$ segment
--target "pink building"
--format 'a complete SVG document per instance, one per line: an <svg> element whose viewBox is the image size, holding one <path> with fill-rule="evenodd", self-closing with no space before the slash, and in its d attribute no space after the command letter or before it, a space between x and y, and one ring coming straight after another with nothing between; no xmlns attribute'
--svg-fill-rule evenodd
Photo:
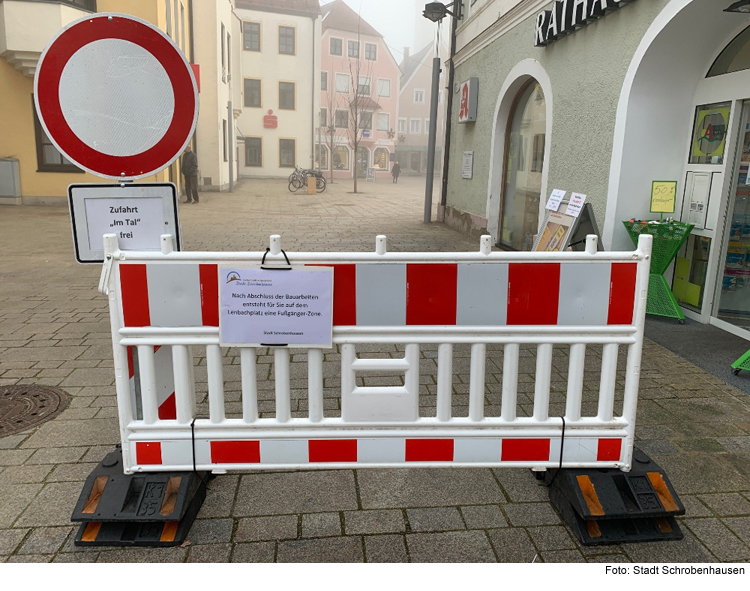
<svg viewBox="0 0 750 591"><path fill-rule="evenodd" d="M398 110L400 69L380 34L341 0L336 0L321 7L323 18L321 62L321 101L319 141L316 147L316 166L338 178L352 178L356 170L359 177L366 177L368 169L374 169L375 179L390 178L390 168L395 155L395 130ZM355 116L358 122L358 155L354 154Z"/></svg>

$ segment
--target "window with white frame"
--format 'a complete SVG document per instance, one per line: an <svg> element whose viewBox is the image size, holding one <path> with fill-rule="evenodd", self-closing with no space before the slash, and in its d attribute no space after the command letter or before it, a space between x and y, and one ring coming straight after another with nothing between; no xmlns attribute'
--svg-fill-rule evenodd
<svg viewBox="0 0 750 591"><path fill-rule="evenodd" d="M337 73L335 80L335 88L337 92L345 93L349 93L349 74Z"/></svg>
<svg viewBox="0 0 750 591"><path fill-rule="evenodd" d="M398 133L406 133L407 131L407 118L403 117L399 117L401 118L398 118Z"/></svg>
<svg viewBox="0 0 750 591"><path fill-rule="evenodd" d="M348 43L348 57L358 59L360 54L359 55L360 46L359 41L355 41L349 40Z"/></svg>
<svg viewBox="0 0 750 591"><path fill-rule="evenodd" d="M328 113L327 108L323 107L320 110L319 125L322 127L327 127L328 125Z"/></svg>
<svg viewBox="0 0 750 591"><path fill-rule="evenodd" d="M342 109L337 109L335 112L335 119L334 124L336 128L340 128L347 129L349 126L349 114L348 110Z"/></svg>
<svg viewBox="0 0 750 591"><path fill-rule="evenodd" d="M425 121L424 132L425 134L429 134L430 123L430 119L426 117Z"/></svg>
<svg viewBox="0 0 750 591"><path fill-rule="evenodd" d="M367 76L359 76L357 94L365 96L371 96L371 77Z"/></svg>
<svg viewBox="0 0 750 591"><path fill-rule="evenodd" d="M327 91L328 89L328 72L326 71L321 71L321 91Z"/></svg>
<svg viewBox="0 0 750 591"><path fill-rule="evenodd" d="M343 40L339 38L330 37L329 51L330 55L335 56L343 56Z"/></svg>
<svg viewBox="0 0 750 591"><path fill-rule="evenodd" d="M425 101L425 90L423 89L415 89L414 92L414 98L413 102L417 104L423 104Z"/></svg>
<svg viewBox="0 0 750 591"><path fill-rule="evenodd" d="M365 60L376 61L377 59L377 44L369 43L365 43Z"/></svg>
<svg viewBox="0 0 750 591"><path fill-rule="evenodd" d="M410 120L410 134L421 134L421 126L422 120L418 118L413 118L411 119Z"/></svg>
<svg viewBox="0 0 750 591"><path fill-rule="evenodd" d="M391 79L378 79L378 97L391 97Z"/></svg>
<svg viewBox="0 0 750 591"><path fill-rule="evenodd" d="M389 113L378 113L377 118L377 130L382 131L388 131L390 126L390 117Z"/></svg>
<svg viewBox="0 0 750 591"><path fill-rule="evenodd" d="M363 129L372 130L373 111L362 111L360 115L360 128Z"/></svg>
<svg viewBox="0 0 750 591"><path fill-rule="evenodd" d="M373 157L373 166L376 170L387 171L389 167L390 154L387 148L381 147L375 149Z"/></svg>

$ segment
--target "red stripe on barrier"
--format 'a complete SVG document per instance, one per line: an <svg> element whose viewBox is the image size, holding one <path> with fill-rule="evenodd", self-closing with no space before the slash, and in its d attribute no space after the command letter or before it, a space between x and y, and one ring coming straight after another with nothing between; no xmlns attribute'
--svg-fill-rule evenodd
<svg viewBox="0 0 750 591"><path fill-rule="evenodd" d="M620 439L599 439L598 442L597 461L616 461L620 460L622 440Z"/></svg>
<svg viewBox="0 0 750 591"><path fill-rule="evenodd" d="M176 399L174 391L158 408L158 418L161 420L176 420Z"/></svg>
<svg viewBox="0 0 750 591"><path fill-rule="evenodd" d="M357 439L351 440L309 440L309 462L357 462Z"/></svg>
<svg viewBox="0 0 750 591"><path fill-rule="evenodd" d="M153 465L162 464L161 442L136 442L136 463L140 465Z"/></svg>
<svg viewBox="0 0 750 591"><path fill-rule="evenodd" d="M211 458L211 462L216 464L227 463L260 463L260 441L210 441Z"/></svg>
<svg viewBox="0 0 750 591"><path fill-rule="evenodd" d="M127 356L128 370L129 379L134 379L134 372L133 351L133 347L126 347L127 352Z"/></svg>
<svg viewBox="0 0 750 591"><path fill-rule="evenodd" d="M502 439L501 461L549 461L550 457L550 439Z"/></svg>
<svg viewBox="0 0 750 591"><path fill-rule="evenodd" d="M126 327L142 327L151 325L148 297L148 289L146 265L142 264L123 264L119 266L123 313L123 322Z"/></svg>
<svg viewBox="0 0 750 591"><path fill-rule="evenodd" d="M443 461L453 461L454 453L454 439L406 439L405 454L405 461L410 462Z"/></svg>
<svg viewBox="0 0 750 591"><path fill-rule="evenodd" d="M334 272L333 303L333 326L352 326L356 325L356 265L352 264L343 264L339 265L332 265Z"/></svg>
<svg viewBox="0 0 750 591"><path fill-rule="evenodd" d="M218 287L218 265L206 264L200 264L199 271L201 302L202 324L205 326L219 326Z"/></svg>
<svg viewBox="0 0 750 591"><path fill-rule="evenodd" d="M633 324L636 279L637 273L637 263L611 263L611 275L609 301L608 324Z"/></svg>
<svg viewBox="0 0 750 591"><path fill-rule="evenodd" d="M406 275L406 325L456 325L457 277L457 264L407 264Z"/></svg>
<svg viewBox="0 0 750 591"><path fill-rule="evenodd" d="M510 263L509 267L507 321L507 325L556 325L558 318L560 263Z"/></svg>

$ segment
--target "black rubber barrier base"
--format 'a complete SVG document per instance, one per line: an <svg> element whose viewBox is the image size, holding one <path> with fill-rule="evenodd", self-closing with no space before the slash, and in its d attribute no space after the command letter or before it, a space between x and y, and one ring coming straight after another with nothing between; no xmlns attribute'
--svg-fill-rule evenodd
<svg viewBox="0 0 750 591"><path fill-rule="evenodd" d="M615 469L567 469L545 473L544 479L548 487L550 500L584 545L592 545L650 541L677 540L684 536L673 516L685 514L685 510L664 471L644 453L634 449L632 472L625 472Z"/></svg>
<svg viewBox="0 0 750 591"><path fill-rule="evenodd" d="M127 475L123 474L121 448L107 455L87 479L72 516L71 521L82 523L75 540L77 546L173 546L183 543L206 496L206 483L210 475L204 472L141 473Z"/></svg>

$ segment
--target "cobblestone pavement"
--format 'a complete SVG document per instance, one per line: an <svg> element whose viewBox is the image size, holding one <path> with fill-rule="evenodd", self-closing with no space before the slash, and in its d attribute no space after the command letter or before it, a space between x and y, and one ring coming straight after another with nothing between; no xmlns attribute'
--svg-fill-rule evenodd
<svg viewBox="0 0 750 591"><path fill-rule="evenodd" d="M60 387L72 396L70 407L55 419L26 433L0 438L0 562L363 561L484 561L545 562L750 561L750 406L748 397L654 343L645 345L636 444L665 468L688 511L680 520L684 541L584 548L576 542L528 471L519 469L432 469L301 471L230 474L215 478L185 548L78 550L73 544L74 526L68 521L87 474L119 440L106 299L96 293L100 268L74 263L68 211L57 207L13 207L0 210L0 385L35 383ZM466 251L478 249L478 242L436 224L422 225L422 180L402 177L400 185L360 183L366 193L353 196L350 184L337 183L321 196L291 195L282 181L243 182L234 194L202 194L200 204L180 207L186 250L264 250L270 234L280 233L285 250L373 250L375 234L387 234L390 250ZM466 413L469 351L456 350L454 412ZM551 414L560 414L564 406L566 350L556 348ZM521 364L519 413L529 413L533 389L534 353L527 350ZM487 405L499 404L501 350L489 349ZM424 409L435 405L435 381L429 374L434 353L425 349L421 401ZM595 403L599 376L587 374L585 410ZM338 409L335 381L327 381L327 413L334 416ZM304 380L297 380L296 412L305 411ZM227 385L228 413L239 398L238 385ZM201 396L206 392L202 358L196 371ZM259 358L271 371L272 356ZM394 346L381 354L399 354ZM226 364L234 360L229 349ZM338 359L333 351L326 361Z"/></svg>

